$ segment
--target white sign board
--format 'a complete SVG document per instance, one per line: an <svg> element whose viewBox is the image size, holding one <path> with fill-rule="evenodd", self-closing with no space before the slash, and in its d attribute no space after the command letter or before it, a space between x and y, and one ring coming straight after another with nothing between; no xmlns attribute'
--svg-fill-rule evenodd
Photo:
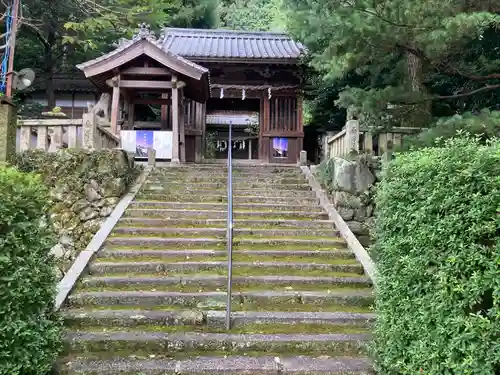
<svg viewBox="0 0 500 375"><path fill-rule="evenodd" d="M147 158L147 151L149 147L155 149L157 159L172 159L172 145L173 137L171 131L136 130L123 130L120 132L122 148L127 152L134 153L137 158Z"/></svg>

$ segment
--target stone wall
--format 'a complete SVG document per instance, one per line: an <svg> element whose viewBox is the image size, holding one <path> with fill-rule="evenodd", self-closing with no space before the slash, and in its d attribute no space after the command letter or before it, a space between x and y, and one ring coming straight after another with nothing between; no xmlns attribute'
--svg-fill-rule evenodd
<svg viewBox="0 0 500 375"><path fill-rule="evenodd" d="M346 158L336 157L329 159L316 168L314 172L317 178L323 186L329 193L331 201L351 230L358 238L361 243L365 246L370 245L369 229L374 215L375 207L373 202L374 190L376 183L381 177L381 172L380 159L378 158L366 155L359 155Z"/></svg>
<svg viewBox="0 0 500 375"><path fill-rule="evenodd" d="M121 150L101 150L97 151L81 150L61 150L55 153L34 150L16 154L13 163L22 171L40 173L50 188L50 193L52 212L51 216L54 228L59 238L59 242L51 251L57 259L58 266L57 270L58 276L62 278L78 254L86 247L105 219L109 216L120 199L127 191L131 183L135 180L139 173L139 168L135 167L125 152Z"/></svg>

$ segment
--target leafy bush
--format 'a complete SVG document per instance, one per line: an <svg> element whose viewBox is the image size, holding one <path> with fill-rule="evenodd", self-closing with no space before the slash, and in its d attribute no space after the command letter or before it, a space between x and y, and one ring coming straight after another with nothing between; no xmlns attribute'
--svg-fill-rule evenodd
<svg viewBox="0 0 500 375"><path fill-rule="evenodd" d="M48 253L55 243L48 216L48 193L39 176L23 173L11 168L2 168L0 172L0 375L34 375L48 373L59 350L61 325L53 310L53 306L56 290L53 258Z"/></svg>
<svg viewBox="0 0 500 375"><path fill-rule="evenodd" d="M440 119L436 122L434 126L428 129L424 130L420 134L405 137L402 148L405 150L416 149L427 147L443 146L446 139L457 137L464 132L480 136L483 144L486 140L500 136L500 111L491 111L485 110L478 114L474 114L469 112L461 115L457 115Z"/></svg>
<svg viewBox="0 0 500 375"><path fill-rule="evenodd" d="M376 242L373 250L378 269L376 300L377 323L375 327L374 350L376 367L380 374L410 374L447 375L456 374L499 375L500 369L500 141L496 140L482 145L479 139L469 136L447 140L443 147L428 148L400 155L386 167L384 178L377 188L376 202L378 211L375 228Z"/></svg>

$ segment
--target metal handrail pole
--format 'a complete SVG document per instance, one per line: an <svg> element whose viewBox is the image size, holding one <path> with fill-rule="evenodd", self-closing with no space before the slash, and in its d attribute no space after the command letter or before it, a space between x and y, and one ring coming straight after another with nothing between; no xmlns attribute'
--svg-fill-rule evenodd
<svg viewBox="0 0 500 375"><path fill-rule="evenodd" d="M227 296L226 319L226 329L231 330L231 314L232 292L232 258L233 236L233 206L232 171L232 121L229 124L228 159L228 184L227 197L228 201L227 222L227 247L228 265Z"/></svg>

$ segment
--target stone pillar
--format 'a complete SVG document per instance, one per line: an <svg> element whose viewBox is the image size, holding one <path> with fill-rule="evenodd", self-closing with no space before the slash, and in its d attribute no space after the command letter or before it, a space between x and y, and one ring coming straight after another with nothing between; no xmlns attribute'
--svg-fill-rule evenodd
<svg viewBox="0 0 500 375"><path fill-rule="evenodd" d="M111 106L111 132L116 135L118 135L118 122L119 118L120 100L120 88L119 86L120 82L120 78L121 77L117 76L112 79L113 89L112 99Z"/></svg>
<svg viewBox="0 0 500 375"><path fill-rule="evenodd" d="M9 163L16 150L16 134L17 108L10 100L3 98L0 101L0 166L4 166Z"/></svg>
<svg viewBox="0 0 500 375"><path fill-rule="evenodd" d="M83 130L83 149L93 149L97 148L96 146L97 130L97 117L94 111L88 113L84 113L82 118Z"/></svg>
<svg viewBox="0 0 500 375"><path fill-rule="evenodd" d="M347 151L348 153L353 152L359 153L359 121L357 120L348 120L346 124L346 133Z"/></svg>
<svg viewBox="0 0 500 375"><path fill-rule="evenodd" d="M148 148L148 166L153 167L157 166L156 165L156 150L152 148Z"/></svg>
<svg viewBox="0 0 500 375"><path fill-rule="evenodd" d="M299 156L299 165L302 166L306 166L307 164L307 152L305 150L301 150Z"/></svg>
<svg viewBox="0 0 500 375"><path fill-rule="evenodd" d="M174 75L172 75L172 127L173 132L172 133L173 137L172 148L172 155L171 164L176 165L180 164L179 153L179 101L177 83L177 77Z"/></svg>

